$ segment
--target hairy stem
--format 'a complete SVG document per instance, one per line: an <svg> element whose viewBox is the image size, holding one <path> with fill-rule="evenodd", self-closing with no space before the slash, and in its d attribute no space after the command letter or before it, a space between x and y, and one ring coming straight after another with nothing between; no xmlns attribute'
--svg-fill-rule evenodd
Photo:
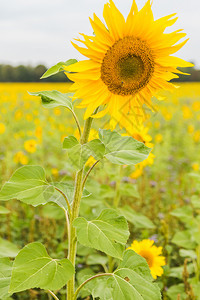
<svg viewBox="0 0 200 300"><path fill-rule="evenodd" d="M71 111L75 121L77 125L77 127L80 135L81 137L82 133L79 121L76 115L73 110Z"/></svg>
<svg viewBox="0 0 200 300"><path fill-rule="evenodd" d="M55 189L56 190L60 193L61 193L61 194L64 198L66 202L68 209L69 216L71 213L71 209L70 204L68 200L66 195L58 188L54 186L53 186Z"/></svg>
<svg viewBox="0 0 200 300"><path fill-rule="evenodd" d="M84 168L83 168L76 173L75 187L75 190L72 208L70 222L70 230L69 251L69 259L75 267L76 250L77 246L77 242L76 231L74 227L73 226L73 221L77 218L79 214L79 210L82 193L83 186L82 185ZM88 118L85 122L83 132L80 141L81 145L87 143L91 127L92 122L93 118ZM74 298L75 274L69 282L68 280L67 291L67 299L69 300L73 300Z"/></svg>
<svg viewBox="0 0 200 300"><path fill-rule="evenodd" d="M86 174L83 180L82 187L83 185L83 189L84 187L88 177L93 169L98 163L100 160L97 160L91 167Z"/></svg>
<svg viewBox="0 0 200 300"><path fill-rule="evenodd" d="M84 286L86 284L92 280L99 277L107 276L111 276L114 274L112 273L101 273L103 274L99 274L95 275L88 279L79 286L76 291L74 295L74 296L73 300L76 300L76 298L78 295L78 294L80 291Z"/></svg>

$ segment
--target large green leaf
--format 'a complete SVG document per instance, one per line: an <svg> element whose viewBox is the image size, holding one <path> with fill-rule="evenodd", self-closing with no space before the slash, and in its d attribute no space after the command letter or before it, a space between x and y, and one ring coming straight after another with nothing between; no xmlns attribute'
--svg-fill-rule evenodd
<svg viewBox="0 0 200 300"><path fill-rule="evenodd" d="M8 292L10 284L11 275L12 267L12 262L8 259L10 258L0 258L0 299L7 299L7 298L12 295L9 293Z"/></svg>
<svg viewBox="0 0 200 300"><path fill-rule="evenodd" d="M72 165L75 169L80 170L85 164L89 158L91 156L92 156L97 160L98 160L102 159L105 152L105 147L102 142L98 139L95 139L87 143L82 145L78 142L76 138L72 136L68 136L70 137L65 138L63 145L63 146L68 152L69 159Z"/></svg>
<svg viewBox="0 0 200 300"><path fill-rule="evenodd" d="M17 199L22 201L28 204L35 206L46 203L44 195L45 192L48 193L48 189L51 194L53 188L48 185L45 178L45 173L43 168L39 166L23 166L15 171L9 181L5 183L0 192L0 201L4 201L16 198Z"/></svg>
<svg viewBox="0 0 200 300"><path fill-rule="evenodd" d="M137 228L147 228L151 229L155 228L155 226L150 219L143 215L135 211L129 206L125 206L123 207L118 209L121 214L132 224Z"/></svg>
<svg viewBox="0 0 200 300"><path fill-rule="evenodd" d="M112 209L106 209L101 212L100 216L96 220L88 221L84 218L80 217L76 219L73 224L77 231L77 236L78 240L82 245L94 248L103 252L111 256L121 259L123 254L125 244L128 238L129 234L127 222L123 216L120 216L118 212Z"/></svg>
<svg viewBox="0 0 200 300"><path fill-rule="evenodd" d="M8 241L4 239L0 238L0 258L5 257L15 257L18 253L19 252L19 248L14 244L9 241Z"/></svg>
<svg viewBox="0 0 200 300"><path fill-rule="evenodd" d="M12 274L10 288L9 292L13 293L22 291L27 289L34 288L49 289L54 290L61 289L72 276L74 273L74 267L68 259L62 259L60 260L56 259L52 259L48 254L44 246L41 243L35 242L24 247L19 253L14 261Z"/></svg>
<svg viewBox="0 0 200 300"><path fill-rule="evenodd" d="M103 300L114 300L118 299L123 300L161 300L161 296L160 291L158 287L153 281L148 264L144 258L137 254L132 250L127 250L124 254L123 259L120 263L119 267L112 273L104 277L97 278L90 281L85 285L85 289L86 289L92 294L94 298L97 297Z"/></svg>
<svg viewBox="0 0 200 300"><path fill-rule="evenodd" d="M129 165L133 164L133 165L137 164L141 162L147 158L151 150L151 149L147 147L142 143L138 141L131 137L126 136L122 136L115 131L105 130L101 129L99 132L99 137L102 142L105 146L105 157L110 161L115 164L124 165Z"/></svg>
<svg viewBox="0 0 200 300"><path fill-rule="evenodd" d="M54 183L49 183L46 181L46 177L44 169L39 166L23 166L14 172L14 173L8 182L7 181L0 192L0 201L4 201L16 198L21 201L34 206L43 205L49 202L53 202L60 206L63 209L67 210L68 208L65 200L63 196L64 193L67 197L70 204L73 199L74 189L74 185L62 182ZM83 190L83 197L86 197L90 195L89 191Z"/></svg>
<svg viewBox="0 0 200 300"><path fill-rule="evenodd" d="M41 78L42 79L49 77L56 74L61 71L64 71L64 66L67 66L75 63L78 61L75 59L70 59L65 62L60 62L53 66L44 73Z"/></svg>
<svg viewBox="0 0 200 300"><path fill-rule="evenodd" d="M177 232L174 236L172 240L172 244L173 243L181 247L188 249L195 249L197 245L194 238L193 233L189 230L184 230L186 231Z"/></svg>
<svg viewBox="0 0 200 300"><path fill-rule="evenodd" d="M108 283L110 284L113 289L112 293L113 299L128 300L160 300L161 296L158 286L156 284L152 283L152 279L147 262L142 257L138 255L132 250L127 250L124 255L123 260L120 264L117 270L114 272L112 277L108 279Z"/></svg>
<svg viewBox="0 0 200 300"><path fill-rule="evenodd" d="M66 93L64 94L58 91L54 90L50 91L31 92L28 93L33 96L37 96L41 97L42 103L45 107L50 108L58 107L59 106L63 106L67 108L71 111L73 111L72 99L71 98L72 94L70 93Z"/></svg>

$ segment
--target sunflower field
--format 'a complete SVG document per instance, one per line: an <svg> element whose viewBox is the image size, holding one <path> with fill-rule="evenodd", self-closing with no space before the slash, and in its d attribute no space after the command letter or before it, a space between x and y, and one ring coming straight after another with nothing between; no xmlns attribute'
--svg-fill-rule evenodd
<svg viewBox="0 0 200 300"><path fill-rule="evenodd" d="M163 96L167 98L157 104L158 112L153 115L138 138L153 147L152 157L143 162L132 167L121 166L114 167L108 162L98 165L86 187L91 194L83 199L80 213L90 219L96 217L103 208L113 207L117 204L118 209L128 220L131 233L126 247L132 247L137 252L142 252L150 265L155 261L154 272L158 273L157 282L162 290L163 299L198 299L200 288L199 276L200 266L199 196L200 188L200 153L199 149L200 135L199 125L200 119L200 85L196 83L183 83L173 94L164 92ZM28 84L0 84L1 107L0 126L1 142L0 146L1 164L1 183L6 182L17 168L28 165L42 165L45 170L50 181L69 181L75 175L72 168L63 157L67 157L66 151L60 149L66 135L73 135L78 136L78 132L69 113L57 108L50 110L41 106L40 100L29 95L26 91L48 90L57 89L62 92L67 92L70 87L66 84ZM53 257L65 258L67 249L67 234L64 220L65 216L61 208L52 203L35 207L20 202L16 200L8 202L1 202L0 211L0 257L8 256L15 257L25 244L40 241L48 248L49 254ZM82 283L84 277L105 270L112 270L116 262L106 255L93 249L79 245L78 251L77 264L78 271L77 280ZM37 289L31 289L27 292L22 292L14 296L14 299L48 299L47 294ZM89 299L90 290L84 289L80 299ZM65 289L60 289L59 294L61 299L65 299ZM0 290L3 295L6 290L0 280ZM155 247L148 250L149 245L154 243ZM91 135L97 135L95 128ZM89 160L87 168L92 164ZM99 121L95 124L97 128Z"/></svg>
<svg viewBox="0 0 200 300"><path fill-rule="evenodd" d="M46 71L41 78L46 78L63 70L73 83L0 83L0 268L0 299L5 300L13 299L20 300L30 299L81 300L200 300L200 204L199 200L200 186L200 83L175 83L171 81L180 74L189 75L180 70L194 65L172 55L185 45L185 34L180 30L165 34L165 29L175 23L177 19L174 14L154 20L150 0L139 10L134 0L126 20L111 0L104 7L103 15L106 25L94 14L90 22L94 32L93 36L81 35L81 39L76 39L83 47L73 42L74 47L87 58L81 61L73 59L59 63Z"/></svg>

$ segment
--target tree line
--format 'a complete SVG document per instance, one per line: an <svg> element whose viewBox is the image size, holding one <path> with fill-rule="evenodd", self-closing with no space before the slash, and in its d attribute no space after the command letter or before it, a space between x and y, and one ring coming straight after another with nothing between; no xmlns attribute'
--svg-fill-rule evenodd
<svg viewBox="0 0 200 300"><path fill-rule="evenodd" d="M0 82L63 82L70 81L63 72L61 72L55 75L45 79L40 80L40 77L47 71L47 67L43 65L39 65L34 67L27 65L29 66L22 65L16 66L16 67L11 65L1 64L0 67ZM179 68L182 72L192 74L189 76L179 74L180 77L172 80L174 82L199 82L200 80L200 70L195 69L195 67L191 68Z"/></svg>

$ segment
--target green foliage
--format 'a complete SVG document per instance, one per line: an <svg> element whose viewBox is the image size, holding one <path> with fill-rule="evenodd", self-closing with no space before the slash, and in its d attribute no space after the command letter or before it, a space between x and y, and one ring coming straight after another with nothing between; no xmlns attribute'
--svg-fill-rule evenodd
<svg viewBox="0 0 200 300"><path fill-rule="evenodd" d="M28 289L37 287L43 289L49 289L56 290L61 289L72 276L74 273L74 267L68 259L62 259L60 260L56 259L52 259L48 254L44 246L41 243L35 242L25 246L19 253L16 258L13 265L13 269L11 278L10 291L11 293L18 292Z"/></svg>
<svg viewBox="0 0 200 300"><path fill-rule="evenodd" d="M75 63L78 61L75 59L70 59L65 62L60 62L53 66L44 73L41 77L41 79L43 79L49 77L58 73L59 72L64 70L63 66L67 66Z"/></svg>
<svg viewBox="0 0 200 300"><path fill-rule="evenodd" d="M64 139L63 148L67 150L68 152L68 156L71 164L75 169L80 170L85 164L89 158L91 156L92 156L97 160L98 160L102 159L105 151L105 148L101 141L97 139L95 139L85 144L81 145L78 141L74 136L70 136Z"/></svg>
<svg viewBox="0 0 200 300"><path fill-rule="evenodd" d="M99 137L102 143L104 144L105 148L105 154L104 156L111 162L115 164L124 165L128 165L140 163L142 161L147 158L151 150L151 149L147 147L142 143L129 136L122 136L118 133L115 131L105 130L101 129L100 131L99 129Z"/></svg>
<svg viewBox="0 0 200 300"><path fill-rule="evenodd" d="M18 247L14 244L4 239L0 238L0 258L5 257L11 257L11 258L16 256L17 255L19 251Z"/></svg>
<svg viewBox="0 0 200 300"><path fill-rule="evenodd" d="M0 206L0 214L9 214L10 212L6 207Z"/></svg>
<svg viewBox="0 0 200 300"><path fill-rule="evenodd" d="M0 193L0 201L5 201L16 198L24 202L35 206L46 203L44 196L44 192L48 190L49 186L45 178L45 173L43 168L39 166L25 166L16 170L8 182L4 184Z"/></svg>
<svg viewBox="0 0 200 300"><path fill-rule="evenodd" d="M80 217L75 220L73 224L77 231L77 236L78 240L82 245L94 248L114 257L121 259L123 254L125 244L127 240L129 235L128 226L126 221L124 217L120 216L118 212L112 209L106 209L101 212L100 216L96 220L88 221L84 218Z"/></svg>
<svg viewBox="0 0 200 300"><path fill-rule="evenodd" d="M68 207L64 198L62 194L65 194L70 204L72 202L74 191L74 186L68 183L61 182L57 183L47 183L46 178L45 172L43 168L39 166L29 166L24 166L15 171L9 181L5 183L0 192L0 201L6 201L15 198L25 203L30 204L34 206L43 205L49 202L54 202L63 209L67 210ZM83 197L88 197L90 194L85 188L83 192Z"/></svg>
<svg viewBox="0 0 200 300"><path fill-rule="evenodd" d="M140 213L138 213L128 206L124 206L124 207L118 209L121 214L132 224L137 228L146 228L151 229L155 228L155 226L151 220L145 216Z"/></svg>
<svg viewBox="0 0 200 300"><path fill-rule="evenodd" d="M12 267L12 262L8 259L10 258L0 258L0 299L6 299L12 294L8 293L8 292L10 284L11 275Z"/></svg>
<svg viewBox="0 0 200 300"><path fill-rule="evenodd" d="M99 130L99 139L92 140L85 144L81 145L78 141L74 136L70 136L65 138L63 144L63 148L67 150L70 162L75 169L80 170L85 164L90 156L94 157L96 160L100 160L104 158L108 159L111 163L122 165L126 164L127 165L136 164L142 161L147 158L151 150L150 148L146 147L143 143L139 142L131 137L124 137L115 131L105 130Z"/></svg>
<svg viewBox="0 0 200 300"><path fill-rule="evenodd" d="M33 92L29 92L29 94L33 96L37 96L41 97L42 103L44 107L50 108L54 108L60 106L66 107L67 108L71 111L73 111L73 107L71 98L72 94L70 93L68 93L64 94L58 91L54 90L52 91L47 91Z"/></svg>
<svg viewBox="0 0 200 300"><path fill-rule="evenodd" d="M130 300L134 299L135 300L161 300L161 295L158 286L151 281L153 280L147 263L145 259L136 253L132 250L127 250L124 254L123 259L120 263L118 268L109 276L92 280L86 286L94 297L98 297L102 300L110 299L115 300L115 299Z"/></svg>
<svg viewBox="0 0 200 300"><path fill-rule="evenodd" d="M127 250L124 255L123 260L120 264L117 270L113 273L113 277L110 278L109 281L113 289L113 299L119 299L130 300L134 299L138 300L142 299L147 300L153 300L151 299L157 300L161 299L161 295L158 286L152 282L152 277L151 277L148 265L145 259L138 255L132 250Z"/></svg>

